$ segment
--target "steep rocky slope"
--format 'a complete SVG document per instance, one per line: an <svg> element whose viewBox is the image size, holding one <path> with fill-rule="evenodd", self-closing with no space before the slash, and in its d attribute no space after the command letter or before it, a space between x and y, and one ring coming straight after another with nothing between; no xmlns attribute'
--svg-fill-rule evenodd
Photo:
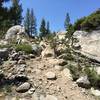
<svg viewBox="0 0 100 100"><path fill-rule="evenodd" d="M0 91L0 100L98 100L98 97L97 98L92 95L93 94L97 96L100 96L100 94L99 87L96 91L94 86L99 86L100 78L99 79L100 71L100 63L98 57L99 59L99 31L95 31L88 35L88 33L86 32L79 31L75 33L74 32L74 36L79 39L79 43L75 44L76 48L81 46L81 49L77 50L76 50L67 43L66 40L62 40L57 38L51 38L51 40L45 39L41 41L37 39L31 40L28 39L23 37L25 41L16 42L8 41L12 43L9 44L7 41L3 40L7 43L5 43L3 45L3 41L0 45ZM86 70L88 73L84 72ZM96 72L94 70L95 68Z"/></svg>
<svg viewBox="0 0 100 100"><path fill-rule="evenodd" d="M18 61L15 59L12 60L10 59L3 64L2 66L2 70L3 70L6 77L6 81L4 81L4 83L6 82L10 83L6 85L10 86L11 87L8 87L9 92L3 93L4 92L3 90L0 96L0 100L96 100L93 96L89 94L87 90L80 87L74 82L73 83L72 77L68 68L63 65L65 65L67 64L65 60L57 58L55 58L53 54L54 54L53 49L52 52L49 49L48 51L48 55L47 52L43 53L43 57L42 54L40 57L32 58L31 58L27 55L28 56L22 55L20 55L20 59ZM13 56L14 59L14 57L16 58L18 56ZM22 57L24 57L23 61L22 58ZM32 54L31 57L33 57ZM11 83L11 86L10 84Z"/></svg>

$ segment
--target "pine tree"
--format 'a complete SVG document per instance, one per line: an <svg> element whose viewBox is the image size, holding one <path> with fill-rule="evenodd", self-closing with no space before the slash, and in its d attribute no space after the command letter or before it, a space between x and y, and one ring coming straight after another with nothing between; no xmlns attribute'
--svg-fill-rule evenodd
<svg viewBox="0 0 100 100"><path fill-rule="evenodd" d="M26 30L28 35L30 36L30 9L27 9L27 10L24 22L24 26Z"/></svg>
<svg viewBox="0 0 100 100"><path fill-rule="evenodd" d="M70 17L68 12L66 15L64 26L66 31L67 30L68 30L69 27L71 23L70 22Z"/></svg>
<svg viewBox="0 0 100 100"><path fill-rule="evenodd" d="M45 34L50 34L50 24L48 20L47 25L47 29L46 27L47 33Z"/></svg>
<svg viewBox="0 0 100 100"><path fill-rule="evenodd" d="M10 10L11 15L12 25L16 25L21 24L22 20L22 13L23 9L22 11L22 5L20 4L20 0L12 0L12 6Z"/></svg>
<svg viewBox="0 0 100 100"><path fill-rule="evenodd" d="M34 14L33 10L32 8L30 12L30 9L27 9L27 11L24 22L24 25L27 32L30 37L33 37L37 35L37 29L36 26L37 28L36 23L36 18Z"/></svg>
<svg viewBox="0 0 100 100"><path fill-rule="evenodd" d="M40 29L40 37L45 37L46 35L47 30L46 29L46 24L45 19L42 19Z"/></svg>
<svg viewBox="0 0 100 100"><path fill-rule="evenodd" d="M0 0L0 6L1 8L4 2L8 2L10 0Z"/></svg>
<svg viewBox="0 0 100 100"><path fill-rule="evenodd" d="M1 38L10 26L10 19L8 15L10 15L9 11L6 6L5 8L3 5L4 1L5 2L11 1L9 0L0 0L0 36Z"/></svg>
<svg viewBox="0 0 100 100"><path fill-rule="evenodd" d="M33 9L31 9L30 18L30 32L31 36L36 36L37 34L37 29L36 26L37 28L36 21L36 17L35 17Z"/></svg>

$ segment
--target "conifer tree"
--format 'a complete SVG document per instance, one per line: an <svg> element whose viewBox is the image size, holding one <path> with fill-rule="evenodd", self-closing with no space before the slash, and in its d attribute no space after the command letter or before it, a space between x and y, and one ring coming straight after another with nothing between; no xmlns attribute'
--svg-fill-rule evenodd
<svg viewBox="0 0 100 100"><path fill-rule="evenodd" d="M8 15L10 14L8 9L6 8L8 7L4 7L3 4L5 2L11 1L9 0L0 0L0 36L1 38L10 26L10 19Z"/></svg>
<svg viewBox="0 0 100 100"><path fill-rule="evenodd" d="M47 34L50 34L50 24L48 20L47 25L46 31L47 29Z"/></svg>
<svg viewBox="0 0 100 100"><path fill-rule="evenodd" d="M31 9L30 18L30 30L31 34L30 32L31 36L36 36L37 34L37 28L36 21L36 17L35 17L33 9Z"/></svg>
<svg viewBox="0 0 100 100"><path fill-rule="evenodd" d="M24 26L26 30L28 35L30 36L30 9L27 9L27 10L24 22Z"/></svg>
<svg viewBox="0 0 100 100"><path fill-rule="evenodd" d="M24 25L27 32L30 37L33 37L37 35L37 29L36 22L36 18L34 14L33 10L32 8L30 12L30 9L27 9L27 11L24 22Z"/></svg>
<svg viewBox="0 0 100 100"><path fill-rule="evenodd" d="M47 32L46 26L46 22L45 19L42 19L40 29L40 37L45 37Z"/></svg>
<svg viewBox="0 0 100 100"><path fill-rule="evenodd" d="M20 0L12 0L12 6L10 10L11 15L12 25L18 25L19 24L20 25L22 21L22 13L23 9L22 11L22 5L20 4Z"/></svg>
<svg viewBox="0 0 100 100"><path fill-rule="evenodd" d="M66 16L64 24L65 30L69 30L67 29L69 28L71 23L70 22L70 17L68 12L66 15Z"/></svg>

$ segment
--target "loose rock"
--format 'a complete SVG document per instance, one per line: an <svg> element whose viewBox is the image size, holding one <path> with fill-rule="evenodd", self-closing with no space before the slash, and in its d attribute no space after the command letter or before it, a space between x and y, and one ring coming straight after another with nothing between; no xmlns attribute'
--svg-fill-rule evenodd
<svg viewBox="0 0 100 100"><path fill-rule="evenodd" d="M52 79L56 79L56 74L53 72L47 72L46 75L47 79L52 80Z"/></svg>
<svg viewBox="0 0 100 100"><path fill-rule="evenodd" d="M100 96L100 90L96 90L93 88L91 88L91 93L95 96Z"/></svg>
<svg viewBox="0 0 100 100"><path fill-rule="evenodd" d="M55 69L59 71L63 70L63 67L58 65L55 65Z"/></svg>
<svg viewBox="0 0 100 100"><path fill-rule="evenodd" d="M22 93L27 92L30 88L31 87L30 83L26 82L24 83L17 88L16 91Z"/></svg>
<svg viewBox="0 0 100 100"><path fill-rule="evenodd" d="M83 76L79 78L76 82L80 87L86 88L90 88L90 83L87 76Z"/></svg>
<svg viewBox="0 0 100 100"><path fill-rule="evenodd" d="M45 99L46 100L58 100L55 96L51 95L47 95Z"/></svg>

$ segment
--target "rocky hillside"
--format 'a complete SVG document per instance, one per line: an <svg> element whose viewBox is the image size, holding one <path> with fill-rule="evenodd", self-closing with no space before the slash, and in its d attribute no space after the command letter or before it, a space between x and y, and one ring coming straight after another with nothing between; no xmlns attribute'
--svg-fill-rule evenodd
<svg viewBox="0 0 100 100"><path fill-rule="evenodd" d="M95 62L92 58L87 57L68 45L66 41L58 39L59 38L54 37L50 39L49 40L45 38L41 41L39 39L35 39L31 40L27 38L23 37L24 38L20 38L19 34L18 35L19 37L18 39L15 39L17 37L16 35L18 34L13 34L14 37L15 35L14 39L8 38L6 39L8 40L2 40L0 44L0 100L99 100L98 96L100 96L99 86L100 80L99 76L100 72L98 72L100 68L100 64L99 62ZM20 27L17 27L19 31L20 34ZM81 43L81 48L83 48L82 44ZM95 67L95 70L92 69ZM16 27L14 27L15 29L16 31ZM9 33L8 31L8 35L9 37ZM80 37L82 37L81 34Z"/></svg>

